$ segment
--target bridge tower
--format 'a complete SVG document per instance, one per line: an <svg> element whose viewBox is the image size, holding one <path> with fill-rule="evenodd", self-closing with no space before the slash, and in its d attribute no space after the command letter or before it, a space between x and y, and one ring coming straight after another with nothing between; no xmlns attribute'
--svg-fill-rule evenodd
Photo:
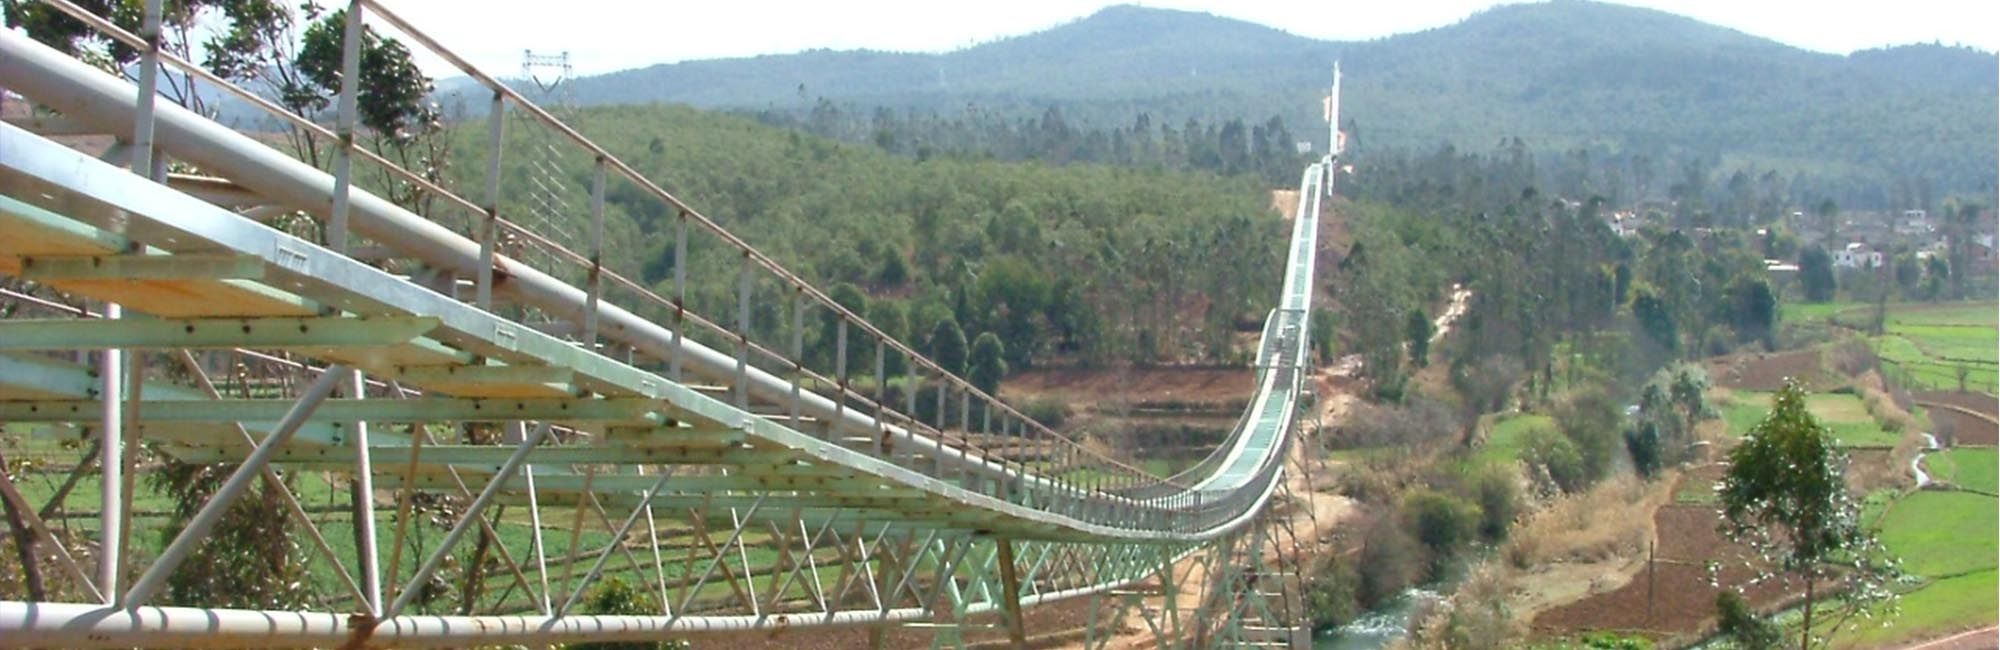
<svg viewBox="0 0 2000 650"><path fill-rule="evenodd" d="M585 243L577 240L574 223L583 215L581 201L572 204L571 195L577 192L565 171L567 162L566 148L550 130L534 123L534 118L520 111L510 112L511 129L525 134L530 141L524 153L529 158L527 213L521 220L523 226L573 250L582 248ZM566 50L556 54L537 54L533 49L523 49L520 75L529 98L558 120L574 125L577 109L573 86L574 68L570 53ZM517 246L512 252L519 254L533 248ZM534 260L540 263L553 261L545 258Z"/></svg>

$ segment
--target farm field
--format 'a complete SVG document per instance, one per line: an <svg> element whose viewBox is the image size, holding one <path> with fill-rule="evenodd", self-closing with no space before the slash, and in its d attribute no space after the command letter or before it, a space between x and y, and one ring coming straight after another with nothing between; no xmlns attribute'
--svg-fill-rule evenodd
<svg viewBox="0 0 2000 650"><path fill-rule="evenodd" d="M1944 389L1958 389L1960 370L1966 371L1965 387L1992 393L2000 382L2000 350L1995 349L2000 337L2000 303L1980 302L1976 303L1890 303L1882 335L1870 339L1890 373L1899 373L1912 388L1925 387ZM1812 303L1788 303L1781 305L1781 320L1792 322L1819 322L1836 324L1853 330L1868 327L1874 306L1853 302Z"/></svg>
<svg viewBox="0 0 2000 650"><path fill-rule="evenodd" d="M1899 589L1898 612L1883 625L1864 625L1840 635L1839 647L1878 647L1992 624L2000 618L1993 596L1996 591L1996 523L1996 500L1992 496L1963 492L1927 490L1904 494L1881 510L1879 540L1903 562L1914 583ZM1994 456L1987 449L1983 459L1990 464Z"/></svg>
<svg viewBox="0 0 2000 650"><path fill-rule="evenodd" d="M2000 455L1992 448L1957 448L1925 455L1924 466L1934 480L1949 483L1962 488L1992 494L2000 493L2000 468L1996 468L1996 462L2000 462Z"/></svg>
<svg viewBox="0 0 2000 650"><path fill-rule="evenodd" d="M1481 464L1498 463L1510 463L1521 458L1526 448L1528 433L1538 428L1553 430L1556 426L1552 416L1536 414L1509 414L1495 419L1491 426L1488 439L1473 457L1474 462Z"/></svg>
<svg viewBox="0 0 2000 650"><path fill-rule="evenodd" d="M1822 393L1808 395L1808 409L1831 430L1842 445L1850 447L1892 447L1902 438L1902 434L1883 430L1866 411L1861 399L1851 394ZM1730 402L1718 408L1730 434L1739 437L1744 435L1769 413L1772 393L1758 391L1731 391Z"/></svg>

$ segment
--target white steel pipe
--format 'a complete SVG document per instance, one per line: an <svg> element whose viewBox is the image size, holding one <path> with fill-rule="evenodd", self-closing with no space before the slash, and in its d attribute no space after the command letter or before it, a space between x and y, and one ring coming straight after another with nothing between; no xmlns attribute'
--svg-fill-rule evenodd
<svg viewBox="0 0 2000 650"><path fill-rule="evenodd" d="M150 606L125 609L93 604L33 603L0 600L0 628L10 632L0 638L0 647L127 648L131 647L254 648L339 647L359 639L358 647L450 647L524 645L535 647L576 642L663 640L713 634L756 632L775 634L796 626L848 626L887 624L928 619L932 614L919 608L792 614L691 616L634 616L584 615L559 618L539 615L499 616L403 616L382 620L369 632L348 614Z"/></svg>

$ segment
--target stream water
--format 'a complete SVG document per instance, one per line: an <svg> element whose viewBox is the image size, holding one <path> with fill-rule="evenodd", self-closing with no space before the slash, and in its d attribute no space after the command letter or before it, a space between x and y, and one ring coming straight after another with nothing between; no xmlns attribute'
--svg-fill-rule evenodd
<svg viewBox="0 0 2000 650"><path fill-rule="evenodd" d="M1931 478L1921 465L1928 451L1933 451L1939 448L1938 444L1934 436L1928 432L1922 434L1926 442L1925 452L1920 452L1911 460L1911 468L1915 478L1916 486L1921 489L1931 483Z"/></svg>
<svg viewBox="0 0 2000 650"><path fill-rule="evenodd" d="M1315 634L1313 646L1316 650L1377 650L1406 635L1409 624L1415 616L1434 607L1442 598L1439 593L1428 588L1408 589L1388 606L1373 611L1343 626ZM1439 585L1432 585L1437 588L1444 588Z"/></svg>

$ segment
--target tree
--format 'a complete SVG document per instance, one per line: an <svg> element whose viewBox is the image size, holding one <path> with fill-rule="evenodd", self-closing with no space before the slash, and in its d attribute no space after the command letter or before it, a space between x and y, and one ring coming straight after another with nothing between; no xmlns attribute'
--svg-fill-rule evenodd
<svg viewBox="0 0 2000 650"><path fill-rule="evenodd" d="M1655 373L1641 390L1638 405L1638 417L1643 426L1636 429L1640 444L1652 444L1657 455L1653 460L1662 466L1681 462L1694 441L1696 423L1715 415L1705 399L1710 383L1705 371L1698 364L1676 363Z"/></svg>
<svg viewBox="0 0 2000 650"><path fill-rule="evenodd" d="M947 372L956 375L963 375L966 369L967 353L967 342L957 320L948 315L939 319L931 330L924 352L935 362Z"/></svg>
<svg viewBox="0 0 2000 650"><path fill-rule="evenodd" d="M1422 308L1411 310L1406 325L1406 333L1408 340L1411 361L1419 368L1427 365L1430 340L1433 334L1433 324Z"/></svg>
<svg viewBox="0 0 2000 650"><path fill-rule="evenodd" d="M1678 352L1680 340L1679 324L1668 303L1659 292L1648 286L1642 286L1635 293L1632 304L1632 313L1647 337L1669 352Z"/></svg>
<svg viewBox="0 0 2000 650"><path fill-rule="evenodd" d="M1005 358L1004 345L995 334L988 332L978 336L972 346L969 359L968 380L978 389L990 395L997 396L1001 380L1008 371L1008 363Z"/></svg>
<svg viewBox="0 0 2000 650"><path fill-rule="evenodd" d="M1832 259L1824 247L1814 246L1803 251L1799 257L1800 279L1808 302L1826 302L1833 299L1836 288Z"/></svg>
<svg viewBox="0 0 2000 650"><path fill-rule="evenodd" d="M1937 300L1944 294L1943 290L1948 277L1952 275L1950 265L1942 256L1932 256L1927 260L1922 291L1925 298L1929 300Z"/></svg>
<svg viewBox="0 0 2000 650"><path fill-rule="evenodd" d="M1820 220L1820 224L1824 232L1824 239L1821 246L1835 245L1838 234L1838 218L1839 210L1837 205L1833 199L1827 197L1814 207L1814 215Z"/></svg>
<svg viewBox="0 0 2000 650"><path fill-rule="evenodd" d="M1624 432L1627 449L1633 461L1635 470L1641 477L1650 478L1660 469L1662 456L1661 442L1658 423L1648 420L1641 420Z"/></svg>
<svg viewBox="0 0 2000 650"><path fill-rule="evenodd" d="M1924 271L1922 262L1913 254L1906 252L1895 255L1893 263L1894 277L1897 285L1908 295L1913 295L1923 277Z"/></svg>
<svg viewBox="0 0 2000 650"><path fill-rule="evenodd" d="M1871 532L1860 526L1860 503L1850 495L1845 478L1847 460L1830 431L1807 410L1805 390L1795 381L1790 381L1774 395L1772 411L1747 434L1742 444L1730 451L1727 472L1717 489L1725 520L1720 528L1730 539L1750 546L1771 568L1800 577L1806 584L1801 649L1810 648L1814 640L1813 618L1817 588L1822 581L1835 581L1845 614L1819 638L1823 644L1851 617L1870 605L1894 597L1885 586L1898 575L1892 560Z"/></svg>
<svg viewBox="0 0 2000 650"><path fill-rule="evenodd" d="M1577 454L1581 474L1579 488L1601 479L1610 468L1618 445L1624 418L1617 401L1603 388L1591 388L1572 392L1556 409L1556 421L1562 433L1572 444Z"/></svg>
<svg viewBox="0 0 2000 650"><path fill-rule="evenodd" d="M1727 289L1729 313L1726 319L1737 332L1739 342L1762 341L1769 347L1775 342L1773 338L1777 315L1777 299L1768 282L1762 278L1739 276Z"/></svg>

